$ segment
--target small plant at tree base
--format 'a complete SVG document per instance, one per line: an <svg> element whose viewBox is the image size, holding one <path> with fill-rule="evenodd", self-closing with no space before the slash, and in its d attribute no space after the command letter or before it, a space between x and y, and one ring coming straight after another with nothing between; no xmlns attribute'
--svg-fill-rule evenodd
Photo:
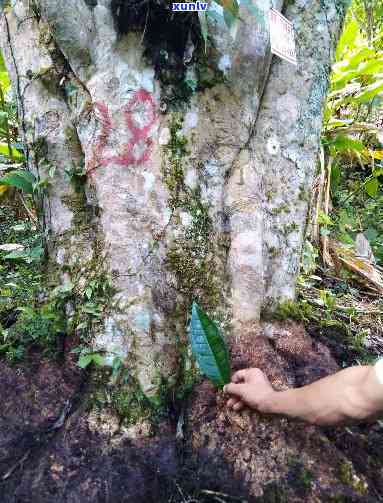
<svg viewBox="0 0 383 503"><path fill-rule="evenodd" d="M65 169L65 176L66 178L69 182L78 183L84 182L86 179L86 171L84 166L74 166Z"/></svg>
<svg viewBox="0 0 383 503"><path fill-rule="evenodd" d="M302 272L306 275L312 274L317 267L317 259L319 255L318 249L313 246L311 242L307 240L304 245L301 262Z"/></svg>
<svg viewBox="0 0 383 503"><path fill-rule="evenodd" d="M57 337L63 333L63 323L62 318L56 310L52 309L52 305L48 304L39 308L25 307L21 307L16 310L20 313L15 323L9 329L0 331L0 353L3 353L9 361L13 362L20 361L25 355L27 348L32 347L38 348L42 350L44 354L53 355L57 350Z"/></svg>
<svg viewBox="0 0 383 503"><path fill-rule="evenodd" d="M280 321L283 321L287 319L293 319L297 321L307 322L311 320L315 320L315 317L313 309L306 300L295 301L286 301L281 303L277 308L273 314L273 318Z"/></svg>
<svg viewBox="0 0 383 503"><path fill-rule="evenodd" d="M103 355L99 352L95 351L90 348L84 347L75 348L72 352L75 353L79 353L79 359L77 364L80 368L84 369L88 368L92 364L100 367L104 366L105 362Z"/></svg>

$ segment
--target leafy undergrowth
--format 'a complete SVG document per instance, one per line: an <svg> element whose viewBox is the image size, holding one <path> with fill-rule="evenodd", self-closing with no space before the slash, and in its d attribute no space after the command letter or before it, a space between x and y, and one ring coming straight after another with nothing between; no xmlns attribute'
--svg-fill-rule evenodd
<svg viewBox="0 0 383 503"><path fill-rule="evenodd" d="M363 2L353 0L347 15L344 29L336 53L324 115L319 173L315 183L310 236L303 251L302 274L299 280L297 302L281 305L278 314L280 318L291 317L304 322L309 332L321 338L331 349L340 366L374 362L383 352L383 189L383 117L382 113L383 93L383 39L382 6L380 2Z"/></svg>
<svg viewBox="0 0 383 503"><path fill-rule="evenodd" d="M84 282L79 281L79 272L74 270L70 281L57 285L57 278L50 277L44 255L42 235L37 224L31 222L30 215L21 210L8 196L0 207L0 356L12 363L18 363L27 358L30 351L39 350L44 357L51 358L60 357L69 338L80 367L85 368L92 364L99 366L105 365L103 355L90 349L90 336L98 324L102 323L112 291L109 279L102 270L102 265L89 264L89 271ZM121 363L117 359L113 368ZM68 304L72 308L68 312Z"/></svg>
<svg viewBox="0 0 383 503"><path fill-rule="evenodd" d="M359 364L372 364L383 352L383 301L379 298L372 298L361 289L353 287L348 282L322 272L322 276L317 275L302 279L298 287L298 298L296 302L282 304L279 309L277 315L279 319L291 318L304 323L309 333L318 337L329 347L338 364L343 367Z"/></svg>
<svg viewBox="0 0 383 503"><path fill-rule="evenodd" d="M44 252L42 236L38 225L31 195L32 191L27 182L30 173L23 171L25 178L12 175L21 166L24 159L19 135L15 100L1 54L0 55L0 171L2 183L0 187L0 356L12 363L20 362L30 350L36 348L51 356L57 350L58 315L50 309L42 306L46 295L42 289L43 271L42 265Z"/></svg>
<svg viewBox="0 0 383 503"><path fill-rule="evenodd" d="M34 223L10 201L0 206L0 242L3 248L0 252L0 354L11 362L21 361L28 346L37 346L48 351L53 347L55 340L53 327L55 320L53 314L33 309L44 296L41 286L42 274L42 265L41 260L43 252L41 244L41 238Z"/></svg>

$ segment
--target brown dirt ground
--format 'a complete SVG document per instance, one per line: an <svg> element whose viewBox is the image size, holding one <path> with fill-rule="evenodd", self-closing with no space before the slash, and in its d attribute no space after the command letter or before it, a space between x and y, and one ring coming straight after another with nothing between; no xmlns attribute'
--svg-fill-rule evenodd
<svg viewBox="0 0 383 503"><path fill-rule="evenodd" d="M113 426L113 419L106 419L104 426L94 427L87 402L91 389L89 375L77 369L69 352L62 361L47 361L34 351L24 365L14 367L0 361L0 503L148 503L239 502L374 502L383 500L383 430L378 424L332 429L315 427L282 418L261 416L247 412L237 414L226 411L224 397L205 382L196 387L189 401L183 440L175 440L177 418L163 420L149 437L139 436L135 439ZM300 385L332 372L338 368L330 352L318 338L308 336L300 326L287 323L264 328L267 337L238 341L232 352L235 369L250 365L260 366L278 387Z"/></svg>

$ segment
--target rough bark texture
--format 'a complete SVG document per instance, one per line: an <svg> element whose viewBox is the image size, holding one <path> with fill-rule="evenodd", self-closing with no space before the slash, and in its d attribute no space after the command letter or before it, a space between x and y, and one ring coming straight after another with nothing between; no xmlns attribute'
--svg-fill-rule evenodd
<svg viewBox="0 0 383 503"><path fill-rule="evenodd" d="M192 298L196 298L236 334L255 331L262 311L294 297L310 189L318 146L322 107L334 44L339 34L345 7L342 2L294 2L286 12L295 24L299 63L297 68L283 61L275 61L269 77L270 53L267 16L270 2L257 2L261 14L257 20L241 7L242 20L233 39L225 25L211 20L208 53L204 54L195 14L170 20L164 3L155 14L108 0L95 2L44 0L14 2L3 17L1 43L18 96L23 135L28 147L28 167L42 178L51 165L57 168L43 207L50 259L64 282L70 280L80 286L86 284L86 272L101 260L117 291L102 331L95 335L94 346L126 359L134 354L137 377L146 394L156 394L161 378L176 382L180 344L185 341L185 319ZM64 170L72 170L81 165L86 167L87 181L77 188L64 179ZM193 82L198 90L180 98L178 91ZM260 107L265 80L269 81ZM279 0L272 6L281 9Z"/></svg>
<svg viewBox="0 0 383 503"><path fill-rule="evenodd" d="M42 179L52 165L57 167L43 204L50 268L56 282L72 281L80 296L93 272L101 269L112 281L115 289L102 328L92 335L94 347L107 351L110 361L119 354L147 397L154 399L166 382L168 390L184 380L187 313L195 297L222 326L231 344L234 368L256 364L266 371L277 387L298 385L338 368L325 347L307 337L300 327L263 326L260 321L262 313L273 311L280 302L293 298L321 129L321 113L332 57L344 15L345 3L337 0L297 0L288 4L285 15L295 23L298 67L277 59L271 64L267 18L270 2L254 1L262 14L257 20L241 5L241 22L235 35L217 21L210 20L206 55L195 14L180 14L172 19L164 2L149 2L150 10L136 2L67 0L15 0L2 16L0 41L18 97L19 111L29 168ZM109 461L122 456L108 475L102 469L89 476L88 486L62 486L59 474L55 486L63 501L87 501L87 488L92 487L93 501L155 501L157 478L150 487L152 473L161 473L164 489L182 466L191 477L190 486L234 493L253 502L267 494L271 501L327 501L327 497L347 495L345 501L366 501L378 490L375 479L347 465L350 482L331 492L330 487L339 480L342 463L351 460L315 430L282 420L226 413L221 397L205 385L197 387L185 415L183 462L179 454L182 420L178 421L178 441L174 440L177 425L162 425L163 438L145 439L149 431L143 421L124 430L113 429L113 420L95 421L88 415L75 416L68 427L74 436L66 443L65 435L57 440L63 466L70 471L70 461L76 442L89 443L92 459L109 443L109 434L122 444L104 454ZM42 474L32 467L20 487L37 486L38 501L51 501L39 484ZM88 176L69 184L63 173L72 170L84 165ZM112 485L128 472L131 483L124 497ZM156 444L159 461L149 468L144 459ZM290 485L291 469L301 473L302 485ZM7 483L7 494L13 494L13 481ZM275 484L283 485L279 497ZM98 483L105 475L106 487ZM271 4L281 10L279 0Z"/></svg>

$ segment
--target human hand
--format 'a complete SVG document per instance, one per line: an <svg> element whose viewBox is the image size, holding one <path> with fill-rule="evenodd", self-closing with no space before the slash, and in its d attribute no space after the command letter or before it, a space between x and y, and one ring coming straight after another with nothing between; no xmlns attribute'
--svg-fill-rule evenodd
<svg viewBox="0 0 383 503"><path fill-rule="evenodd" d="M232 377L232 382L224 387L224 392L227 394L232 395L226 405L236 411L240 411L246 405L251 408L263 412L267 412L267 404L271 396L276 393L266 375L259 368L251 368L236 371Z"/></svg>

